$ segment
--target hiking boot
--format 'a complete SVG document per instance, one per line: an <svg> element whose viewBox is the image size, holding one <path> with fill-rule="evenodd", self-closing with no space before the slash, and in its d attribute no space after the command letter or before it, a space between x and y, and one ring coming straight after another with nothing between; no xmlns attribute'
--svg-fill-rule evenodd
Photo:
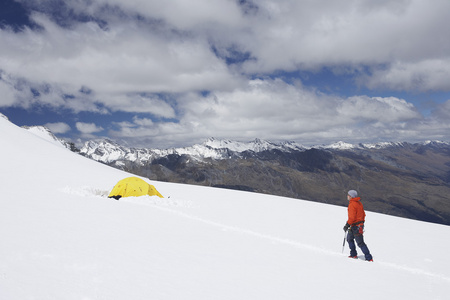
<svg viewBox="0 0 450 300"><path fill-rule="evenodd" d="M373 262L373 259L367 260L366 258L366 261L371 262Z"/></svg>
<svg viewBox="0 0 450 300"><path fill-rule="evenodd" d="M359 257L357 256L350 256L352 255L348 256L348 258L358 259L357 258Z"/></svg>

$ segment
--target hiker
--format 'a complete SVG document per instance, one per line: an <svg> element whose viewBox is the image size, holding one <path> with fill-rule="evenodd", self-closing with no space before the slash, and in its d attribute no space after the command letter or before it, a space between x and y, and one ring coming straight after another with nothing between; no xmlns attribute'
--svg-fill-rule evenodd
<svg viewBox="0 0 450 300"><path fill-rule="evenodd" d="M360 197L358 197L357 191L353 190L349 190L347 196L349 202L348 209L348 219L344 227L344 231L348 231L347 237L347 241L349 245L350 250L350 254L349 258L358 258L355 243L355 239L358 246L364 254L366 261L374 261L367 246L364 242L363 235L364 231L365 213Z"/></svg>

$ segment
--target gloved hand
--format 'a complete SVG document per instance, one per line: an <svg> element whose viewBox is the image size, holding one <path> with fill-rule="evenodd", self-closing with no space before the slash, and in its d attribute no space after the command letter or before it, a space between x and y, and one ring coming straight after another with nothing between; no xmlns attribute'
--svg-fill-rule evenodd
<svg viewBox="0 0 450 300"><path fill-rule="evenodd" d="M350 226L347 222L343 228L344 231L348 231L350 227Z"/></svg>

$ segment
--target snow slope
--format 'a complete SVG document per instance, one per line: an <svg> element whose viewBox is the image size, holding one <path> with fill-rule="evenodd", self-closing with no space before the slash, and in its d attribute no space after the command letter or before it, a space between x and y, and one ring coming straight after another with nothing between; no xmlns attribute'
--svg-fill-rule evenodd
<svg viewBox="0 0 450 300"><path fill-rule="evenodd" d="M159 182L151 182L166 198L145 197L112 200L105 197L117 181L131 175L85 158L14 125L0 117L0 180L2 191L0 198L0 299L247 299L346 299L353 297L368 299L449 299L450 290L449 227L367 212L366 227L366 241L374 257L373 263L347 258L348 246L342 254L343 226L346 220L346 208L280 197L228 190Z"/></svg>

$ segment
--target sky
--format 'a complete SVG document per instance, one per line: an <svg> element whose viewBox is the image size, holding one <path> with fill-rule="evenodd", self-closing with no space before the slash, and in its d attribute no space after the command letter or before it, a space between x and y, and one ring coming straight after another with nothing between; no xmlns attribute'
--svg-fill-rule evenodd
<svg viewBox="0 0 450 300"><path fill-rule="evenodd" d="M210 138L250 141L256 138L277 142L293 141L306 145L326 144L341 141L356 143L399 141L450 140L450 0L352 0L189 0L156 1L144 0L77 0L71 1L49 0L3 0L0 5L0 111L17 125L44 125L58 136L79 144L90 139L107 138L136 147L161 148L190 146Z"/></svg>

